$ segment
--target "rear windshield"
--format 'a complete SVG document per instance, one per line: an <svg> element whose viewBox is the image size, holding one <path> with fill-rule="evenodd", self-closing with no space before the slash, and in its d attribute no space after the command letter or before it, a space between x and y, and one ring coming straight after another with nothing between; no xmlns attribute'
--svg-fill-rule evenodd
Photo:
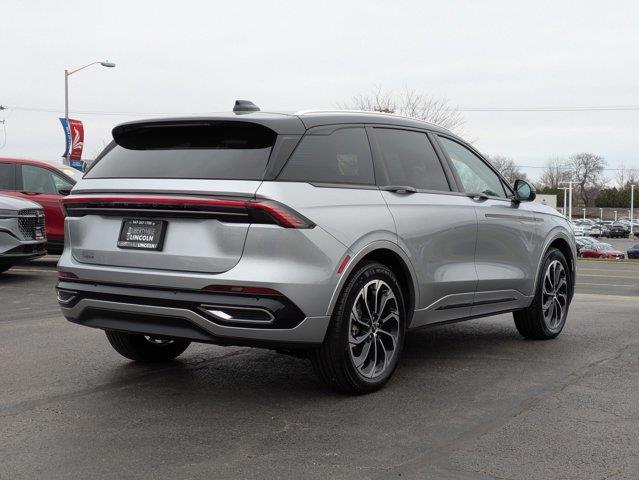
<svg viewBox="0 0 639 480"><path fill-rule="evenodd" d="M261 180L277 135L271 130L260 125L240 122L228 122L224 123L144 125L114 132L115 143L110 146L86 174L84 178L176 178L244 180Z"/></svg>

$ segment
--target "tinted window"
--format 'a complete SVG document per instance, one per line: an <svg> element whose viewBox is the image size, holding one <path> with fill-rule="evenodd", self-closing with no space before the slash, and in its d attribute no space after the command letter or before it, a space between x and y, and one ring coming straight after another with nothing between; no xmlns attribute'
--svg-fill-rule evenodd
<svg viewBox="0 0 639 480"><path fill-rule="evenodd" d="M24 164L21 168L22 172L22 190L26 192L45 194L56 194L57 190L53 178L54 176L52 172L47 169L31 165Z"/></svg>
<svg viewBox="0 0 639 480"><path fill-rule="evenodd" d="M307 135L303 138L281 173L278 179L290 181L327 183L374 184L374 178L372 160L368 139L364 128L343 128L335 131L329 135Z"/></svg>
<svg viewBox="0 0 639 480"><path fill-rule="evenodd" d="M117 145L111 146L86 174L86 178L176 178L258 180L262 179L276 136L273 131L260 125L238 122L217 124L150 125L116 134Z"/></svg>
<svg viewBox="0 0 639 480"><path fill-rule="evenodd" d="M53 175L53 180L55 185L56 191L58 191L62 189L69 190L73 187L74 184L67 179L60 175L54 174Z"/></svg>
<svg viewBox="0 0 639 480"><path fill-rule="evenodd" d="M443 169L426 134L412 131L375 128L375 134L381 151L382 157L389 179L389 185L410 186L420 189L450 191Z"/></svg>
<svg viewBox="0 0 639 480"><path fill-rule="evenodd" d="M506 193L502 183L500 177L477 156L470 150L458 143L449 139L443 137L439 137L441 144L450 158L461 180L465 192L470 193L482 193L491 196L506 198Z"/></svg>
<svg viewBox="0 0 639 480"><path fill-rule="evenodd" d="M14 164L6 163L0 163L0 190L15 190L15 168Z"/></svg>

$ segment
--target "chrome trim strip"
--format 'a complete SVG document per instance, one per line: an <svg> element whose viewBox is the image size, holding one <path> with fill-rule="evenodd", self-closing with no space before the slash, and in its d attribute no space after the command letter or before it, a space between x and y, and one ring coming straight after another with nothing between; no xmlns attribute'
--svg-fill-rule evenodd
<svg viewBox="0 0 639 480"><path fill-rule="evenodd" d="M274 323L275 318L271 312L264 308L254 307L249 307L225 305L213 305L205 304L200 306L201 309L220 320L231 323L261 324L265 324L269 325ZM256 311L264 312L267 316L268 320L251 319L237 318L230 315L224 310L233 310Z"/></svg>

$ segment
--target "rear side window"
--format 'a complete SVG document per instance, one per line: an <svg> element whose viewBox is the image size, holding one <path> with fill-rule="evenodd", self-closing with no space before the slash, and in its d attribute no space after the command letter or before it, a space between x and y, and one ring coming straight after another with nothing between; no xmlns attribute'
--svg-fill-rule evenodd
<svg viewBox="0 0 639 480"><path fill-rule="evenodd" d="M421 132L381 128L374 128L375 136L378 143L390 185L405 186L411 186L418 189L442 191L451 191L441 164L426 134Z"/></svg>
<svg viewBox="0 0 639 480"><path fill-rule="evenodd" d="M373 165L369 142L364 128L346 128L337 130L328 135L306 135L302 140L288 161L278 179L286 181L294 181L314 183L362 184L371 185L375 183L373 171Z"/></svg>
<svg viewBox="0 0 639 480"><path fill-rule="evenodd" d="M109 148L87 173L84 178L175 178L241 180L261 180L277 135L271 130L260 125L242 122L212 122L200 124L193 123L177 124L149 124L138 126L124 127L122 131L114 130L115 145Z"/></svg>
<svg viewBox="0 0 639 480"><path fill-rule="evenodd" d="M22 174L22 190L30 193L49 194L57 194L58 191L54 182L54 174L47 169L36 166L23 164L21 168Z"/></svg>
<svg viewBox="0 0 639 480"><path fill-rule="evenodd" d="M10 163L0 163L0 190L15 190L15 165Z"/></svg>

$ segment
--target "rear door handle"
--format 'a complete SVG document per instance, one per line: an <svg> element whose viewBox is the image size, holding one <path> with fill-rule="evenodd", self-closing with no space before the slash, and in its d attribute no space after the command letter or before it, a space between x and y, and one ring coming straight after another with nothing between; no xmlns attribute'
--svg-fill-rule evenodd
<svg viewBox="0 0 639 480"><path fill-rule="evenodd" d="M397 193L401 193L405 194L410 193L416 193L417 189L411 186L404 186L391 185L387 186L381 187L381 190L394 192Z"/></svg>

